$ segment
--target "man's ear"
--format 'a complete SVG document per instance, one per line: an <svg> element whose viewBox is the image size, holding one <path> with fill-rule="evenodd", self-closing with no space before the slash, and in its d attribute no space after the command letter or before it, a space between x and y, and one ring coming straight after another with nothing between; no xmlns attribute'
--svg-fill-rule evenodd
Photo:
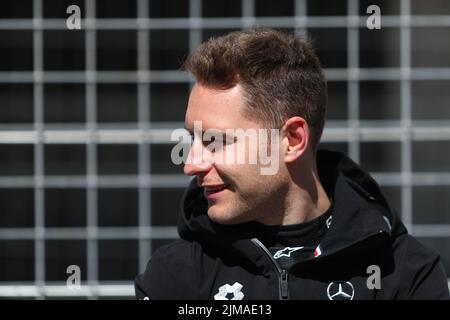
<svg viewBox="0 0 450 320"><path fill-rule="evenodd" d="M282 128L283 138L283 146L284 158L285 162L293 162L300 158L306 151L308 147L309 143L309 137L310 133L308 124L304 118L297 116L288 119L285 123Z"/></svg>

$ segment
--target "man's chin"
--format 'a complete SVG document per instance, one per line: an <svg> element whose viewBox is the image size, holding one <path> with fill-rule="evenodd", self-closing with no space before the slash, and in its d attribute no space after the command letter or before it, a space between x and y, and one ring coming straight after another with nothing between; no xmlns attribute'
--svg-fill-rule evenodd
<svg viewBox="0 0 450 320"><path fill-rule="evenodd" d="M208 209L208 216L213 222L224 225L233 225L238 224L243 222L241 216L233 214L229 214L231 210L226 210L225 208L221 208L216 204L211 206Z"/></svg>
<svg viewBox="0 0 450 320"><path fill-rule="evenodd" d="M208 211L208 217L214 222L220 224L226 224L224 225L231 224L227 221L229 221L229 219L225 214L223 211L218 208L216 203L215 205L209 206Z"/></svg>

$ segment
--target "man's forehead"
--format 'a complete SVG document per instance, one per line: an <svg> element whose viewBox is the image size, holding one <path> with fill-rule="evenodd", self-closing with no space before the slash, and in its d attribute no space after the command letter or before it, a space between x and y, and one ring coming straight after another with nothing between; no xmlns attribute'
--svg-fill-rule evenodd
<svg viewBox="0 0 450 320"><path fill-rule="evenodd" d="M224 132L229 129L256 127L250 120L244 117L241 111L242 105L242 98L239 85L237 85L232 88L222 90L209 88L196 83L191 93L185 119L185 128L192 132L194 129L194 122L198 121L201 122L203 130L214 129Z"/></svg>
<svg viewBox="0 0 450 320"><path fill-rule="evenodd" d="M227 131L240 129L244 130L253 129L271 129L268 124L260 120L254 119L245 114L245 99L243 95L242 87L238 84L229 89L215 89L204 86L200 84L195 84L192 90L187 109L185 119L185 128L191 133L197 133L214 130L218 133L227 133ZM194 128L195 121L201 123L201 127Z"/></svg>
<svg viewBox="0 0 450 320"><path fill-rule="evenodd" d="M198 112L203 113L210 111L215 114L227 113L237 111L243 104L244 99L240 85L235 85L234 87L227 89L217 89L204 86L200 84L195 84L191 92L189 98L188 107L194 113Z"/></svg>

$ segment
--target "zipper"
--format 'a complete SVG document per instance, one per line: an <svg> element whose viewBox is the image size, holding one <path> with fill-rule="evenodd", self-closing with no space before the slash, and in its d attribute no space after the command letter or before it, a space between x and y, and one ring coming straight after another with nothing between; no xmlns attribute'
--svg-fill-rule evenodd
<svg viewBox="0 0 450 320"><path fill-rule="evenodd" d="M289 285L288 278L289 274L287 270L281 268L277 262L275 260L270 252L258 239L254 238L250 240L267 255L275 267L276 270L278 274L279 282L279 299L281 300L285 300L289 299Z"/></svg>
<svg viewBox="0 0 450 320"><path fill-rule="evenodd" d="M289 299L289 294L288 277L288 273L287 271L283 269L280 276L280 298L281 300L285 300Z"/></svg>

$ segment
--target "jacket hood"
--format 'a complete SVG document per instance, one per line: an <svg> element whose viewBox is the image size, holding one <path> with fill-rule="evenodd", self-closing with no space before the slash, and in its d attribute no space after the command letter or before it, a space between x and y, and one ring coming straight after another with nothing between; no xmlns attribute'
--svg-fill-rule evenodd
<svg viewBox="0 0 450 320"><path fill-rule="evenodd" d="M358 250L358 244L364 244L364 250L368 250L368 246L376 248L382 244L407 232L388 203L379 186L373 178L348 157L338 152L319 150L317 156L317 163L320 180L328 196L333 199L334 205L332 213L333 219L330 228L320 243L322 254L320 259L339 253ZM181 214L178 223L178 230L181 238L191 241L197 241L207 247L212 247L216 249L231 250L248 259L254 261L259 259L259 251L254 250L254 245L250 240L257 235L259 223L252 222L228 226L215 223L207 215L207 201L203 194L203 189L197 185L197 179L192 179L183 197Z"/></svg>

